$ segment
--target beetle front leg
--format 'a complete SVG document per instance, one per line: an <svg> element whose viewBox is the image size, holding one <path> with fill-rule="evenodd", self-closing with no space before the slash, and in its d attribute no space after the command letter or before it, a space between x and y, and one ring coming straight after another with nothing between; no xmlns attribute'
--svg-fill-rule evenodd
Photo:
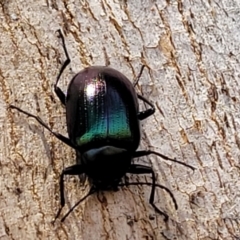
<svg viewBox="0 0 240 240"><path fill-rule="evenodd" d="M79 175L83 173L84 173L84 169L82 165L76 164L78 165L73 165L64 169L61 174L59 183L60 189L60 201L61 205L56 215L54 222L59 216L61 212L61 211L65 204L64 189L64 176L67 175Z"/></svg>
<svg viewBox="0 0 240 240"><path fill-rule="evenodd" d="M156 185L156 181L155 174L152 168L147 166L136 164L132 164L127 172L127 173L136 174L151 174L152 176L152 187L150 196L149 201L149 202L151 205L155 210L155 211L164 216L164 221L167 221L169 217L168 216L167 214L158 209L156 205L154 203L155 193ZM174 202L176 202L175 200L174 198Z"/></svg>
<svg viewBox="0 0 240 240"><path fill-rule="evenodd" d="M60 37L62 41L64 51L66 58L65 62L63 64L57 77L56 82L54 85L54 90L56 94L60 100L63 105L65 105L66 97L62 90L57 86L59 80L63 72L67 66L68 65L69 65L71 61L69 57L65 43L64 37L60 29L58 31Z"/></svg>
<svg viewBox="0 0 240 240"><path fill-rule="evenodd" d="M74 209L77 205L78 205L88 197L94 193L98 191L93 187L95 186L92 186L87 194L82 198L72 207L71 208L64 216L61 220L62 223ZM56 219L55 217L55 219L54 222Z"/></svg>

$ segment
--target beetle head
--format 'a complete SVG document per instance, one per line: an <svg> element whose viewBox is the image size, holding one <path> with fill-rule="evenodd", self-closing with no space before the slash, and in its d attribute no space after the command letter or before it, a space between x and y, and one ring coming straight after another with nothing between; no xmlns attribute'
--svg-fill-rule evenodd
<svg viewBox="0 0 240 240"><path fill-rule="evenodd" d="M92 180L93 184L97 186L102 189L116 186L124 175L125 175L131 163L131 153L125 149L113 147L114 146L103 146L105 147L97 148L89 150L82 154L82 162L86 169L86 173Z"/></svg>

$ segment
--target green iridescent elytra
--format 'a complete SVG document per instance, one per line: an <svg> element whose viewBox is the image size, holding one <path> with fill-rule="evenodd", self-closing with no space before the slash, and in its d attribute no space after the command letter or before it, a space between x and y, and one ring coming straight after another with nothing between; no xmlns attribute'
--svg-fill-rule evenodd
<svg viewBox="0 0 240 240"><path fill-rule="evenodd" d="M67 114L67 122L69 135L70 139L74 139L74 144L78 146L80 150L88 150L95 147L99 147L108 145L135 151L139 144L140 134L138 118L137 119L138 103L136 94L132 85L126 77L119 72L106 67L93 67L82 70L72 81L69 86L70 92L68 92L66 104L68 109Z"/></svg>

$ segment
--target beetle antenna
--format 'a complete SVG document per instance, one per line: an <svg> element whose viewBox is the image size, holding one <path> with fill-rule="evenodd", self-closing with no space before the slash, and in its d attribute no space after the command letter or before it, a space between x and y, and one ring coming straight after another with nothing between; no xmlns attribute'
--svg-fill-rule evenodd
<svg viewBox="0 0 240 240"><path fill-rule="evenodd" d="M62 223L75 208L77 205L78 205L88 197L96 192L97 192L97 191L94 186L92 186L88 193L81 199L72 207L70 209L64 216L61 220Z"/></svg>

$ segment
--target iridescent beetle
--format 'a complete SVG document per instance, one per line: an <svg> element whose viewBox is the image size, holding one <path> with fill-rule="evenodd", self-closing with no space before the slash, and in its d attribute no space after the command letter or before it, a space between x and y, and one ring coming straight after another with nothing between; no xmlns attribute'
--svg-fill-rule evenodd
<svg viewBox="0 0 240 240"><path fill-rule="evenodd" d="M152 186L149 202L157 212L163 215L165 220L168 220L168 215L160 210L154 203L155 188L159 187L167 191L170 195L177 210L177 203L172 193L164 186L157 184L154 172L151 167L133 163L132 159L152 154L154 154L164 159L179 163L192 169L195 169L191 166L150 150L136 151L140 142L140 130L139 121L147 118L155 112L154 105L142 96L136 93L134 86L123 74L116 70L108 67L99 66L89 67L84 69L74 76L68 87L67 96L57 85L59 80L66 66L71 62L65 44L64 37L59 29L58 32L62 40L64 51L67 58L61 68L54 86L55 93L66 108L67 127L69 138L52 131L40 118L17 107L12 105L9 107L16 109L30 117L34 118L60 140L76 150L76 164L66 168L62 171L60 179L60 187L61 205L55 219L59 216L61 211L65 204L64 191L64 175L77 175L86 174L90 180L92 186L87 195L82 198L62 219L63 222L75 206L92 194L100 190L116 190L119 186L140 184ZM121 179L128 173L135 174L151 174L152 178L152 182L139 182L121 183ZM144 111L139 111L138 98L150 107ZM143 66L136 80L137 82L142 72Z"/></svg>

